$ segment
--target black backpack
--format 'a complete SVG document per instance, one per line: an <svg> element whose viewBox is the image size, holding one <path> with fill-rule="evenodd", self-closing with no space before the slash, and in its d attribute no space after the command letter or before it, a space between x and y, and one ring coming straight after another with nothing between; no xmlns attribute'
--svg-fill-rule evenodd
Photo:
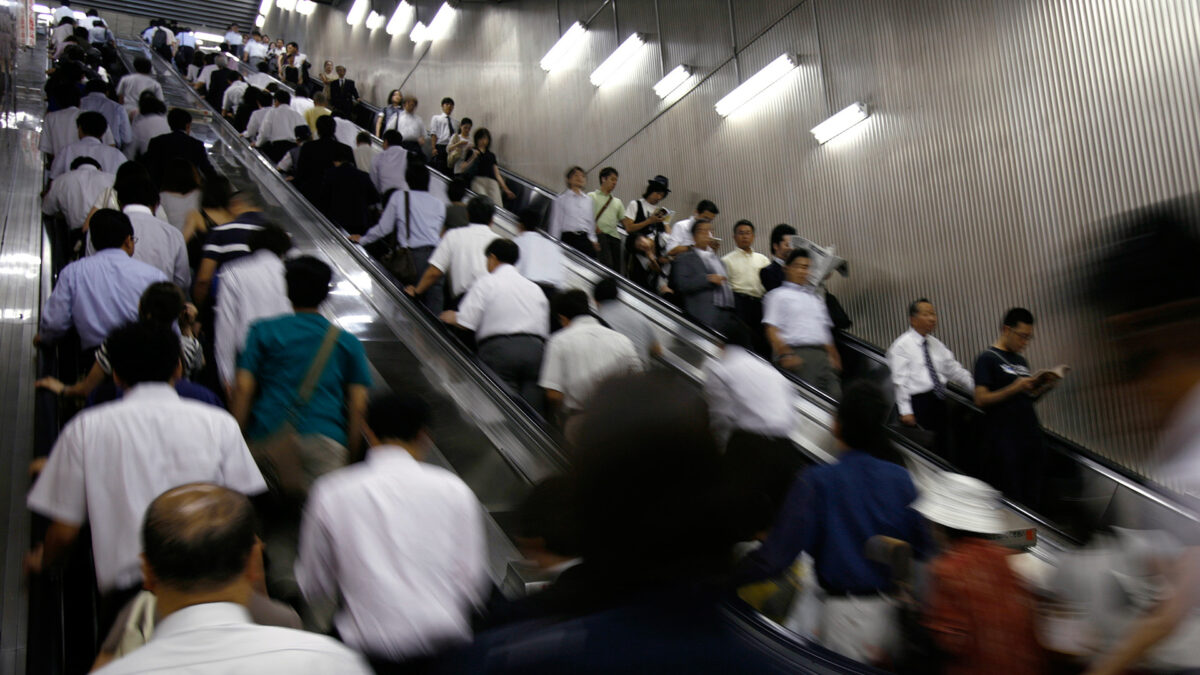
<svg viewBox="0 0 1200 675"><path fill-rule="evenodd" d="M151 45L156 51L158 51L167 46L167 35L165 30L160 27L156 30L152 36Z"/></svg>

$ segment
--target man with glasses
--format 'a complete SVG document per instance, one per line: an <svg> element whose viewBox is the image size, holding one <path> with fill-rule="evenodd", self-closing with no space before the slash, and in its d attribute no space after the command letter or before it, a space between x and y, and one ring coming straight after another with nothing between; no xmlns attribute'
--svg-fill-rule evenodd
<svg viewBox="0 0 1200 675"><path fill-rule="evenodd" d="M790 253L785 267L786 281L778 288L767 294L764 299L764 322L766 334L772 348L776 365L790 371L823 391L834 399L839 399L841 394L841 360L832 336L832 325L824 299L809 278L810 256L806 249L797 249Z"/></svg>
<svg viewBox="0 0 1200 675"><path fill-rule="evenodd" d="M1001 337L976 358L974 370L974 403L984 410L982 466L983 477L1017 502L1029 506L1036 506L1040 496L1044 459L1042 435L1034 404L1039 397L1055 385L1053 379L1043 382L1031 376L1028 361L1020 354L1034 336L1034 317L1027 308L1012 308L1005 314Z"/></svg>

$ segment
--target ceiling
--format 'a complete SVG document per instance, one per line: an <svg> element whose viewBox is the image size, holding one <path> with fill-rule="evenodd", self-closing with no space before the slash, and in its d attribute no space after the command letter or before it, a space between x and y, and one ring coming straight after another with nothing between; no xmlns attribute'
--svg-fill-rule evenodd
<svg viewBox="0 0 1200 675"><path fill-rule="evenodd" d="M223 32L230 23L237 23L244 33L253 28L260 4L259 0L78 0L72 7L82 10L94 7L102 13L106 10L152 18L163 18L176 21L181 25L195 28L202 26Z"/></svg>

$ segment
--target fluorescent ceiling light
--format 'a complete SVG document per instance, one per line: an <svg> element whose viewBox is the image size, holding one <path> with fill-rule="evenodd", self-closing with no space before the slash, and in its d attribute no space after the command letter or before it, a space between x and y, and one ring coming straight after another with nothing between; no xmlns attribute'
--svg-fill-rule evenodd
<svg viewBox="0 0 1200 675"><path fill-rule="evenodd" d="M543 70L550 72L564 65L567 58L577 52L586 34L586 29L578 22L574 22L540 61L540 65Z"/></svg>
<svg viewBox="0 0 1200 675"><path fill-rule="evenodd" d="M85 13L81 11L75 10L72 15L76 22L84 21L87 18Z"/></svg>
<svg viewBox="0 0 1200 675"><path fill-rule="evenodd" d="M367 29L373 31L377 29L383 25L384 21L384 16L372 10L371 10L366 20L365 24Z"/></svg>
<svg viewBox="0 0 1200 675"><path fill-rule="evenodd" d="M291 11L295 9L297 4L297 0L276 0L275 4L278 8L282 10Z"/></svg>
<svg viewBox="0 0 1200 675"><path fill-rule="evenodd" d="M224 36L203 32L195 32L194 35L197 41L204 42L212 42L219 43L224 42Z"/></svg>
<svg viewBox="0 0 1200 675"><path fill-rule="evenodd" d="M36 13L41 14L51 14L51 9L47 5L41 4L34 4L31 9Z"/></svg>
<svg viewBox="0 0 1200 675"><path fill-rule="evenodd" d="M429 39L428 34L428 27L422 22L418 20L409 34L410 40L415 43L420 43Z"/></svg>
<svg viewBox="0 0 1200 675"><path fill-rule="evenodd" d="M362 23L366 16L370 6L370 0L355 0L346 18L346 22L351 26L356 26Z"/></svg>
<svg viewBox="0 0 1200 675"><path fill-rule="evenodd" d="M433 19L429 24L427 33L428 39L433 40L441 39L449 35L450 27L455 15L455 10L448 3L444 1Z"/></svg>
<svg viewBox="0 0 1200 675"><path fill-rule="evenodd" d="M48 13L38 13L37 16L38 20L45 23L51 23L53 20L53 15Z"/></svg>
<svg viewBox="0 0 1200 675"><path fill-rule="evenodd" d="M296 11L305 16L311 15L315 10L317 6L317 3L310 0L298 0L296 3Z"/></svg>
<svg viewBox="0 0 1200 675"><path fill-rule="evenodd" d="M600 87L614 75L620 72L639 51L645 44L643 37L637 33L633 33L604 61L591 73L590 80L594 86Z"/></svg>
<svg viewBox="0 0 1200 675"><path fill-rule="evenodd" d="M658 83L654 85L654 90L657 96L661 98L665 98L679 87L691 77L692 71L687 65L679 65L663 77Z"/></svg>
<svg viewBox="0 0 1200 675"><path fill-rule="evenodd" d="M823 122L810 130L817 142L822 145L861 122L869 117L869 111L863 103L855 102L827 119Z"/></svg>
<svg viewBox="0 0 1200 675"><path fill-rule="evenodd" d="M272 6L272 0L262 0L260 4L259 10L259 14L266 16L269 13Z"/></svg>
<svg viewBox="0 0 1200 675"><path fill-rule="evenodd" d="M750 100L756 97L797 67L797 63L790 54L784 54L759 71L729 93L714 105L716 110L723 117L727 116Z"/></svg>
<svg viewBox="0 0 1200 675"><path fill-rule="evenodd" d="M414 11L414 7L405 0L399 3L385 28L386 32L390 35L394 36L401 33L405 24L412 15Z"/></svg>
<svg viewBox="0 0 1200 675"><path fill-rule="evenodd" d="M256 27L261 28L265 25L266 21L266 17L260 14L256 17L255 24Z"/></svg>

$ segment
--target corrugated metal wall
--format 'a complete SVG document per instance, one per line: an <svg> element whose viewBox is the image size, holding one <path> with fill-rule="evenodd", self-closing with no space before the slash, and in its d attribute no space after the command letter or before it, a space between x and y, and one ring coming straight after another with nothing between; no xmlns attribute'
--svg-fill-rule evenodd
<svg viewBox="0 0 1200 675"><path fill-rule="evenodd" d="M241 30L247 33L253 28L260 0L77 0L73 6L80 10L95 8L104 16L117 12L129 15L176 20L182 25L200 29L206 28L223 34L230 23L238 23ZM145 25L135 27L139 32L144 29Z"/></svg>
<svg viewBox="0 0 1200 675"><path fill-rule="evenodd" d="M934 298L942 315L941 336L967 364L995 338L1005 308L1025 304L1038 316L1038 336L1027 354L1035 366L1071 362L1076 373L1039 408L1045 425L1149 475L1152 440L1133 395L1115 387L1096 318L1080 308L1075 262L1083 242L1111 215L1196 189L1200 181L1197 65L1200 61L1200 5L1192 0L835 0L782 1L618 0L597 15L582 56L572 67L547 75L536 64L565 27L602 7L596 0L523 0L496 5L463 4L450 38L417 51L407 39L346 26L343 13L322 7L309 19L273 10L267 31L300 40L314 62L330 57L348 66L364 95L377 101L401 82L424 101L419 111L430 116L443 95L456 97L460 112L493 129L502 163L536 180L557 187L567 165L616 166L623 172L619 197L634 198L649 175L667 174L675 190L668 205L683 212L704 196L720 204L719 233L744 216L760 225L758 249L765 250L770 226L788 221L813 240L834 245L852 262L852 277L831 284L855 319L855 333L884 346L906 327L905 305L917 295ZM715 115L712 104L743 79L784 52L799 53L802 66L780 86L727 119ZM651 38L628 78L596 90L587 74L635 29ZM818 147L807 129L856 99L872 107L872 118L845 136ZM700 73L694 88L671 106L659 102L649 87L678 63L692 64ZM437 4L422 2L419 16L428 23Z"/></svg>

